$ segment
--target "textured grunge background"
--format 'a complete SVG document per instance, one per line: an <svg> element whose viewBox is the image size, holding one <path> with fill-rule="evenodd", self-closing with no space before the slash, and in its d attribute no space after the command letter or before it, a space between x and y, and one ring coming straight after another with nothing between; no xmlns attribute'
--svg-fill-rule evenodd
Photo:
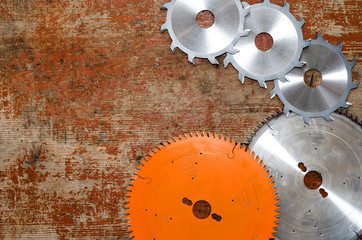
<svg viewBox="0 0 362 240"><path fill-rule="evenodd" d="M167 33L160 34L160 25L165 22L166 11L158 10L165 0L0 0L0 212L0 239L127 239L123 209L125 190L128 180L141 158L160 142L173 136L192 131L211 131L225 134L243 142L255 126L270 114L281 109L283 105L276 99L270 100L269 93L273 86L269 82L267 90L261 89L256 82L247 80L243 86L237 79L237 72L230 66L226 69L210 65L207 60L197 60L196 67L188 63L186 55L178 51L173 55L169 48L171 42ZM330 43L336 44L339 38L344 45L343 52L349 60L356 56L357 66L353 69L355 82L361 78L362 70L361 15L362 1L350 0L296 0L291 3L291 11L298 19L304 15L306 22L304 29L305 38L314 38L314 32L321 32ZM362 86L352 91L348 100L353 103L351 111L362 118ZM276 4L282 5L283 0L274 0Z"/></svg>

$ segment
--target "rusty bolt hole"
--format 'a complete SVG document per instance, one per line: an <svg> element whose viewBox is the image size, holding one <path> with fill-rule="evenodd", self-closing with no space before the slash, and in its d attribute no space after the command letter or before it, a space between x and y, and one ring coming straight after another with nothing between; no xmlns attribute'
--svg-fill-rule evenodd
<svg viewBox="0 0 362 240"><path fill-rule="evenodd" d="M319 71L314 69L311 69L306 72L305 72L304 76L304 80L305 84L309 87L314 88L318 87L322 82L322 75Z"/></svg>
<svg viewBox="0 0 362 240"><path fill-rule="evenodd" d="M212 219L217 220L215 221L219 222L223 219L222 218L220 215L213 213L212 215Z"/></svg>
<svg viewBox="0 0 362 240"><path fill-rule="evenodd" d="M192 210L195 217L199 219L206 219L209 215L210 217L211 211L211 206L207 201L201 200L195 203Z"/></svg>
<svg viewBox="0 0 362 240"><path fill-rule="evenodd" d="M307 171L307 167L305 166L303 162L299 162L301 163L298 163L298 167L300 168L302 172L306 172Z"/></svg>
<svg viewBox="0 0 362 240"><path fill-rule="evenodd" d="M257 35L255 39L255 45L258 49L262 51L266 51L272 48L273 44L273 39L271 35L267 33L264 32Z"/></svg>
<svg viewBox="0 0 362 240"><path fill-rule="evenodd" d="M315 171L309 171L304 177L304 183L307 188L313 190L317 189L321 186L323 181L322 176L319 172Z"/></svg>
<svg viewBox="0 0 362 240"><path fill-rule="evenodd" d="M212 26L214 24L215 18L212 12L211 12L207 10L202 10L204 11L199 12L196 17L196 23L197 23L199 27L204 28L208 28Z"/></svg>
<svg viewBox="0 0 362 240"><path fill-rule="evenodd" d="M183 198L182 201L182 203L188 206L192 206L193 202L187 198Z"/></svg>
<svg viewBox="0 0 362 240"><path fill-rule="evenodd" d="M322 187L320 190L319 188L319 193L321 194L323 198L325 198L329 195L328 194Z"/></svg>

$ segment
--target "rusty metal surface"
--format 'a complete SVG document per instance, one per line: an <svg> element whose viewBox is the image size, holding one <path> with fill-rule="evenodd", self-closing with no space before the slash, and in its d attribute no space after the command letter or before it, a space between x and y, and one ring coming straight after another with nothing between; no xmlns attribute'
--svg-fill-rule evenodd
<svg viewBox="0 0 362 240"><path fill-rule="evenodd" d="M256 82L247 80L243 86L237 79L237 72L231 67L226 68L211 66L207 60L196 60L196 67L187 62L187 56L180 51L172 54L169 48L171 42L167 33L159 34L160 27L165 21L166 11L158 10L164 1L160 0L141 1L135 0L58 0L36 1L0 0L0 225L0 239L127 239L123 208L126 184L141 157L160 142L172 136L191 131L212 131L222 133L243 142L256 124L273 112L282 109L282 104L276 99L270 100L269 93L273 86L268 83L268 90L261 89ZM360 80L362 63L361 20L362 1L346 0L301 0L291 2L291 12L298 18L304 16L306 21L303 31L306 38L314 37L314 32L321 32L328 42L335 44L339 38L344 45L343 52L349 60L356 56L357 64L353 70L354 80ZM351 92L348 101L354 103L350 110L362 118L362 91L360 87ZM274 0L276 4L283 5L283 0Z"/></svg>

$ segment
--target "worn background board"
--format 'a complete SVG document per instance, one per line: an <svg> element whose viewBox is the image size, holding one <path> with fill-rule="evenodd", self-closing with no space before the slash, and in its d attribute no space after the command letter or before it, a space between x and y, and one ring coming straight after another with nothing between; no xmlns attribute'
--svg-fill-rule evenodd
<svg viewBox="0 0 362 240"><path fill-rule="evenodd" d="M159 10L164 0L28 0L0 0L0 217L0 239L127 239L123 208L126 186L141 157L162 141L179 134L195 131L209 131L221 133L243 142L255 126L270 114L281 109L283 105L276 99L270 100L269 93L273 86L269 82L267 90L261 89L256 82L247 80L243 86L237 79L237 72L230 66L226 68L211 66L207 60L196 60L196 67L188 63L186 55L179 51L172 55L169 46L171 42L167 33L159 34L160 27L165 21L166 11ZM304 29L305 38L313 38L316 31L324 34L325 39L334 44L339 38L344 44L343 51L349 60L356 56L357 64L353 71L355 80L360 80L362 71L361 14L362 1L350 0L300 0L291 2L291 11L298 19L303 16L307 19ZM362 118L362 87L352 91L348 100L354 104L349 110ZM274 0L276 4L282 5L283 0Z"/></svg>

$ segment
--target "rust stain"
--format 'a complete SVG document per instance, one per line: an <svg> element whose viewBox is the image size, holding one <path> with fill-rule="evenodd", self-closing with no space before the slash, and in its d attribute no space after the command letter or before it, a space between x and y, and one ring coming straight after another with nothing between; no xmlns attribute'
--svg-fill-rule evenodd
<svg viewBox="0 0 362 240"><path fill-rule="evenodd" d="M282 105L277 99L269 100L269 94L273 84L268 83L268 90L261 89L254 81L246 80L243 86L237 79L237 73L232 67L212 66L206 60L196 59L196 67L188 63L185 54L178 50L173 55L169 48L171 42L167 33L159 34L160 26L165 22L166 12L158 10L164 2L160 0L140 1L99 0L61 1L48 0L30 1L6 0L0 2L0 130L0 224L0 239L127 239L123 206L126 186L141 157L160 142L181 133L199 131L219 132L244 142L255 125L270 114L281 109ZM360 80L362 63L360 17L361 1L343 0L330 1L303 0L291 2L291 12L298 18L304 16L306 21L303 31L306 38L314 38L314 31L322 33L328 42L335 44L339 38L344 45L343 51L349 60L356 56L357 64L353 71L355 81ZM361 87L352 91L348 101L353 103L351 111L362 117ZM285 0L274 0L276 4L282 5ZM251 0L250 4L262 1Z"/></svg>

